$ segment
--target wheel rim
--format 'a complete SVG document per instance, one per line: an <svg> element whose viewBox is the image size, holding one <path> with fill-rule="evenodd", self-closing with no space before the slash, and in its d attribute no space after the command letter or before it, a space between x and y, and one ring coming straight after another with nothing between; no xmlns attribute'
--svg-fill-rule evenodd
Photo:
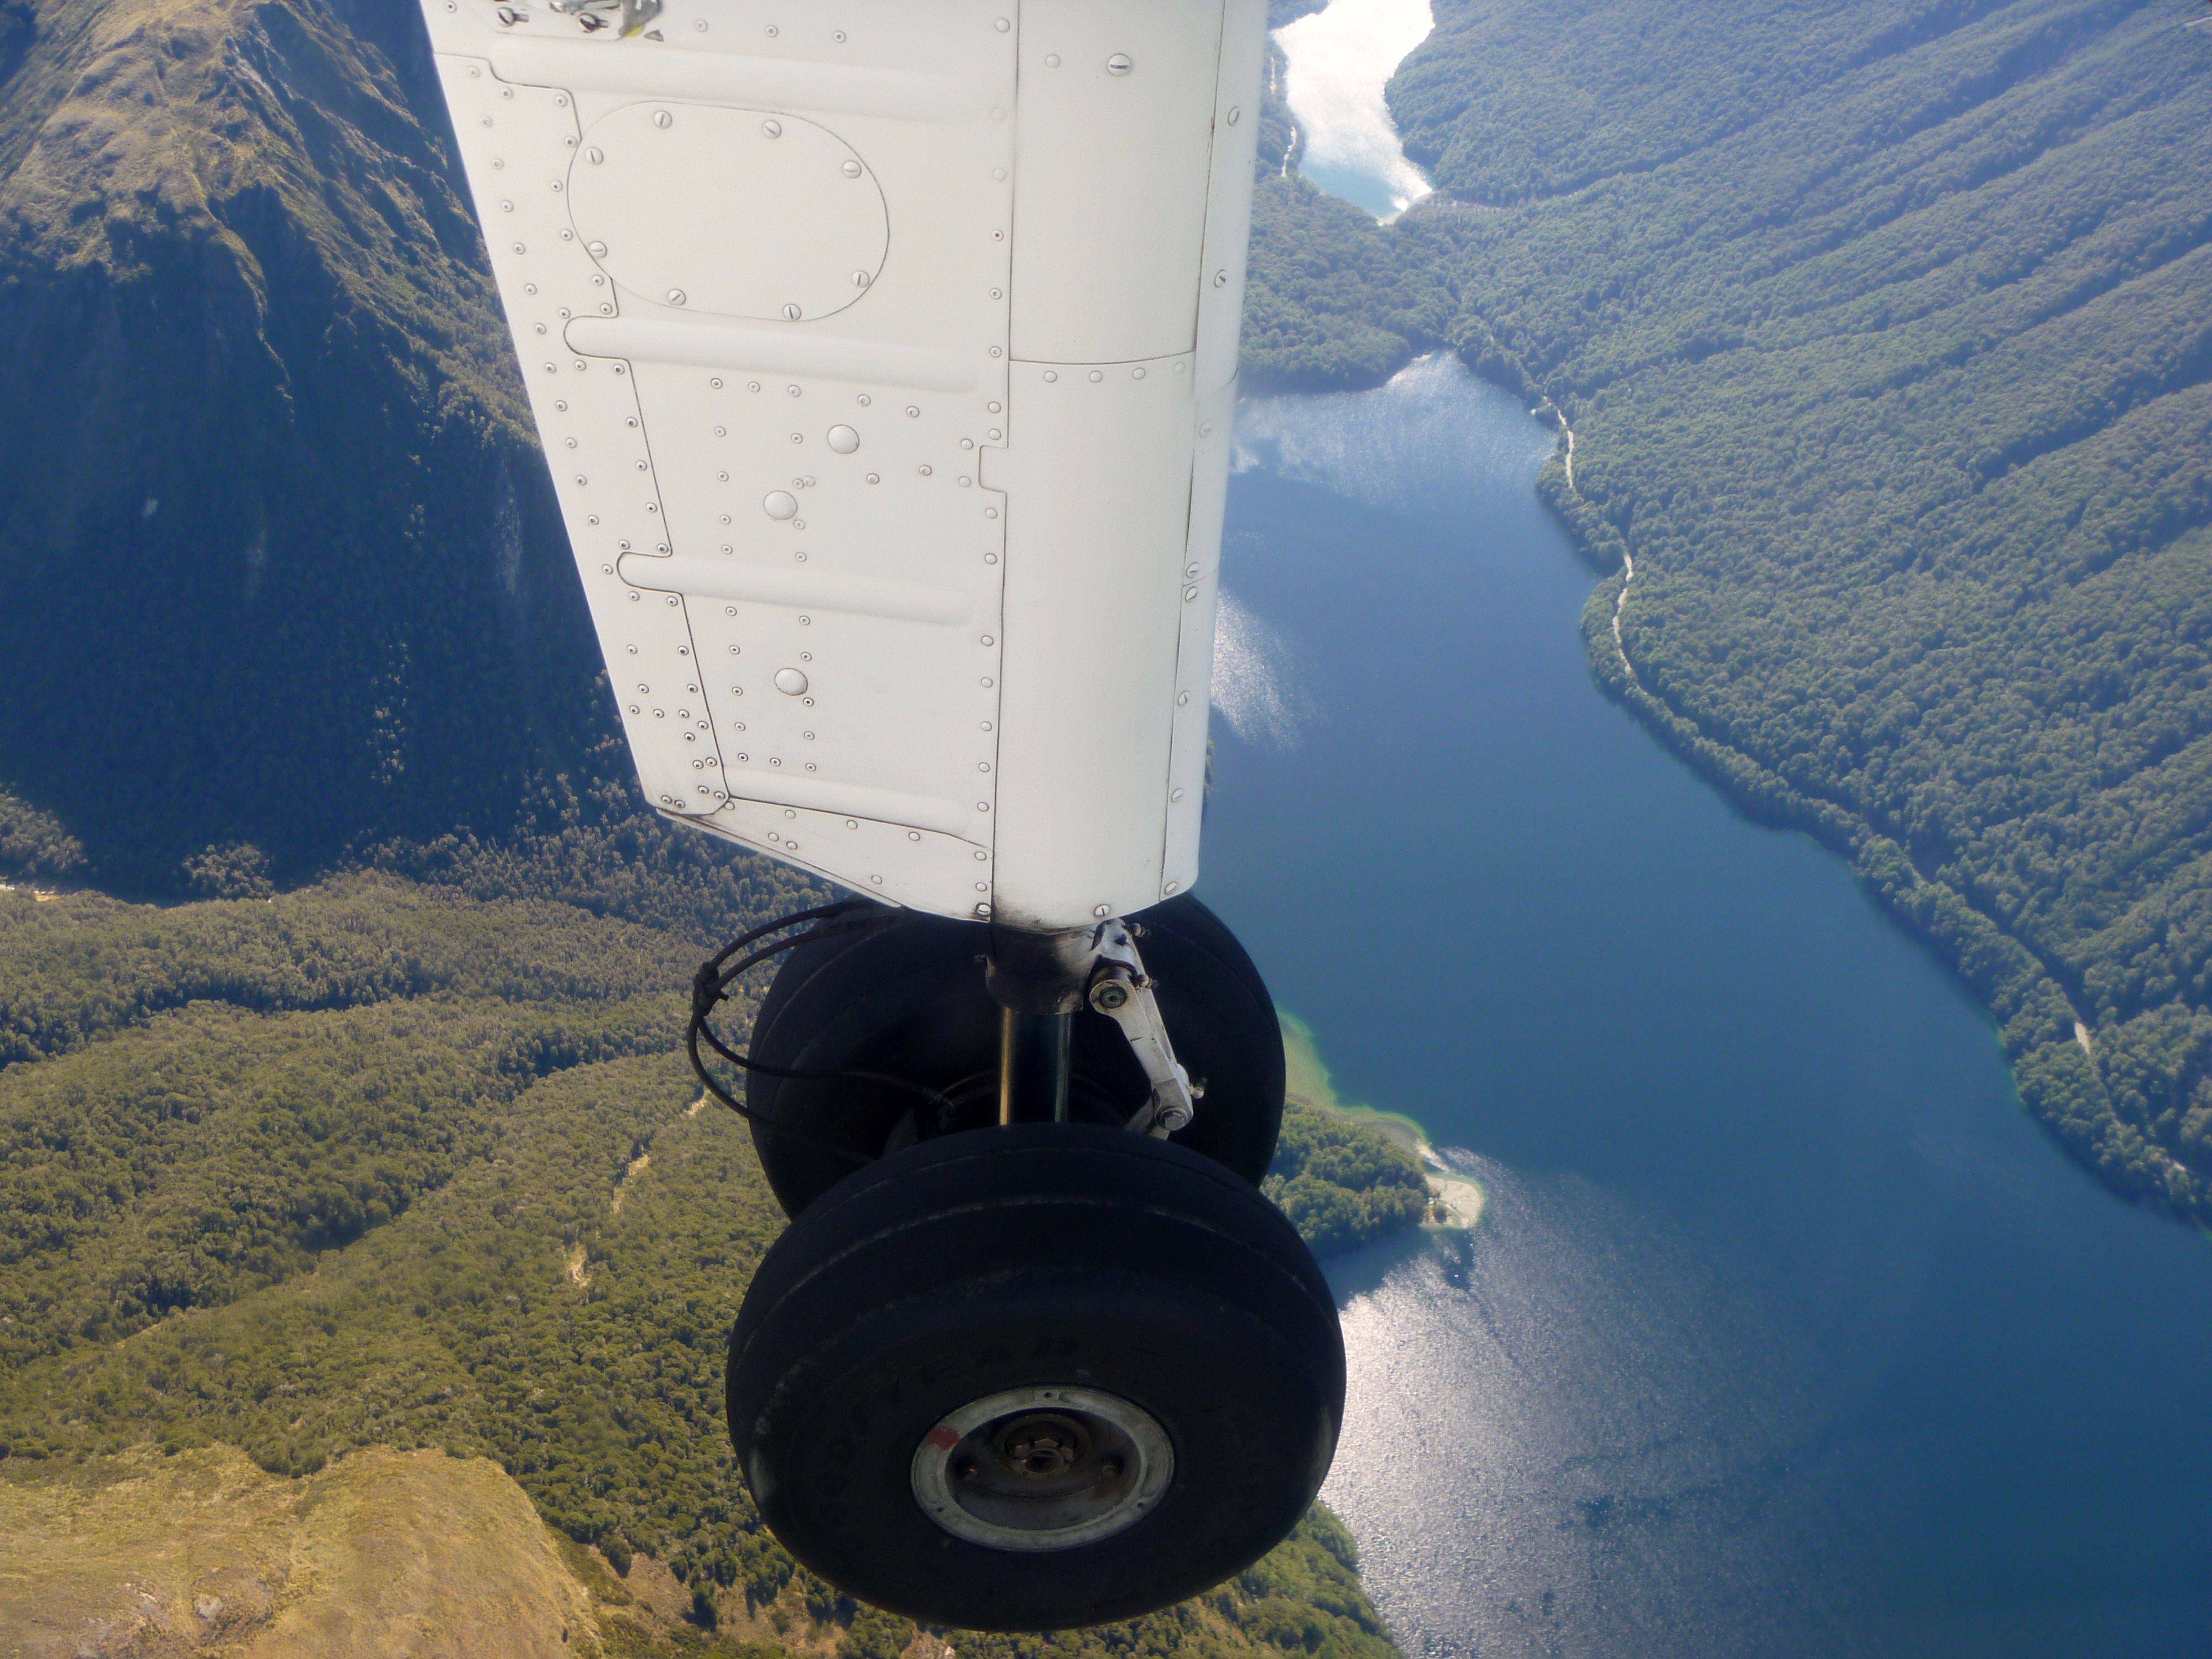
<svg viewBox="0 0 2212 1659"><path fill-rule="evenodd" d="M912 1487L922 1510L946 1531L971 1542L1005 1551L1035 1553L1070 1549L1121 1532L1152 1512L1172 1479L1174 1459L1168 1437L1151 1414L1127 1401L1095 1389L1041 1386L1001 1392L971 1402L943 1418L921 1441L912 1462Z"/></svg>

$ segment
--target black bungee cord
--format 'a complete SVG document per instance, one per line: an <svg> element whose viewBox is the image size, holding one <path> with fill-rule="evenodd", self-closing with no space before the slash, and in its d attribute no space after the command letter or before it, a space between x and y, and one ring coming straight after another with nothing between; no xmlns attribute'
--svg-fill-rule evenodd
<svg viewBox="0 0 2212 1659"><path fill-rule="evenodd" d="M724 1060L743 1071L785 1080L828 1082L848 1080L875 1083L920 1096L949 1114L953 1103L939 1091L903 1078L864 1071L812 1072L775 1066L733 1050L714 1031L714 1010L728 998L729 988L748 970L801 945L846 934L869 933L899 924L911 913L858 897L794 914L748 931L702 965L695 976L686 1047L693 1069L708 1094L748 1122L857 1165L872 1162L868 1156L817 1139L799 1129L752 1111L720 1085L701 1051L702 1041ZM760 940L809 922L820 925L751 951L732 964L732 960ZM860 910L878 913L848 921Z"/></svg>

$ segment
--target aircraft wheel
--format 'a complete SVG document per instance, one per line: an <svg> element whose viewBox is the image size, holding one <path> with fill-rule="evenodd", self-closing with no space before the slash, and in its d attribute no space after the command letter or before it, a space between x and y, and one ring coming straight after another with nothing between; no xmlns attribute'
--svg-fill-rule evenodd
<svg viewBox="0 0 2212 1659"><path fill-rule="evenodd" d="M745 1083L753 1139L773 1191L793 1217L858 1168L898 1147L996 1123L1000 1011L985 986L986 926L914 913L865 933L826 931L792 951L778 971L755 1022L751 1058L778 1068L814 1073L833 1080L781 1079L753 1072ZM1272 1162L1284 1105L1285 1064L1279 1023L1264 981L1234 935L1204 906L1186 894L1142 915L1139 945L1179 1060L1206 1089L1193 1122L1173 1139L1258 1183ZM1118 1025L1087 1009L1075 1015L1070 1114L1075 1121L1119 1127L1146 1103L1150 1088Z"/></svg>
<svg viewBox="0 0 2212 1659"><path fill-rule="evenodd" d="M1040 1632L1136 1617L1203 1591L1246 1566L1286 1535L1314 1498L1332 1458L1344 1404L1345 1361L1332 1294L1295 1230L1249 1184L1204 1157L1147 1137L1089 1126L1045 1122L950 1138L897 1152L836 1187L790 1227L763 1259L738 1320L728 1358L727 1416L739 1466L768 1526L799 1561L857 1598L933 1626Z"/></svg>

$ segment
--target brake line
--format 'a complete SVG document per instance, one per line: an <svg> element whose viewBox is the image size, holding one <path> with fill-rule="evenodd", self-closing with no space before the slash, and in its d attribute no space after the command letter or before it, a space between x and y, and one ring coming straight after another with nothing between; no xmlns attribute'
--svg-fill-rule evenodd
<svg viewBox="0 0 2212 1659"><path fill-rule="evenodd" d="M816 1072L775 1066L735 1050L721 1040L711 1024L716 1006L728 1000L730 988L748 970L799 946L842 935L872 933L900 924L912 913L865 899L854 899L799 912L750 930L720 951L695 975L691 1012L687 1034L687 1051L694 1071L708 1094L751 1125L860 1166L875 1159L830 1143L750 1109L721 1085L700 1049L702 1040L721 1060L747 1073L787 1080L814 1082L870 1082L919 1096L949 1114L954 1103L940 1091L909 1079L865 1071ZM811 922L817 926L755 951L732 964L732 959L770 935ZM878 913L850 921L854 912L872 910Z"/></svg>

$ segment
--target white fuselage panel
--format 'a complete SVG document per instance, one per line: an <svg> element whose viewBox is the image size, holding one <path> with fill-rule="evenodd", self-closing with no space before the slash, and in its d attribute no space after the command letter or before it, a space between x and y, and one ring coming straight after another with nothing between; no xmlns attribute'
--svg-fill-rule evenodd
<svg viewBox="0 0 2212 1659"><path fill-rule="evenodd" d="M1049 928L1142 909L1196 879L1216 587L1265 21L1265 0L669 0L640 34L587 33L542 3L422 0L461 150L577 559L645 792L662 811L900 904Z"/></svg>

